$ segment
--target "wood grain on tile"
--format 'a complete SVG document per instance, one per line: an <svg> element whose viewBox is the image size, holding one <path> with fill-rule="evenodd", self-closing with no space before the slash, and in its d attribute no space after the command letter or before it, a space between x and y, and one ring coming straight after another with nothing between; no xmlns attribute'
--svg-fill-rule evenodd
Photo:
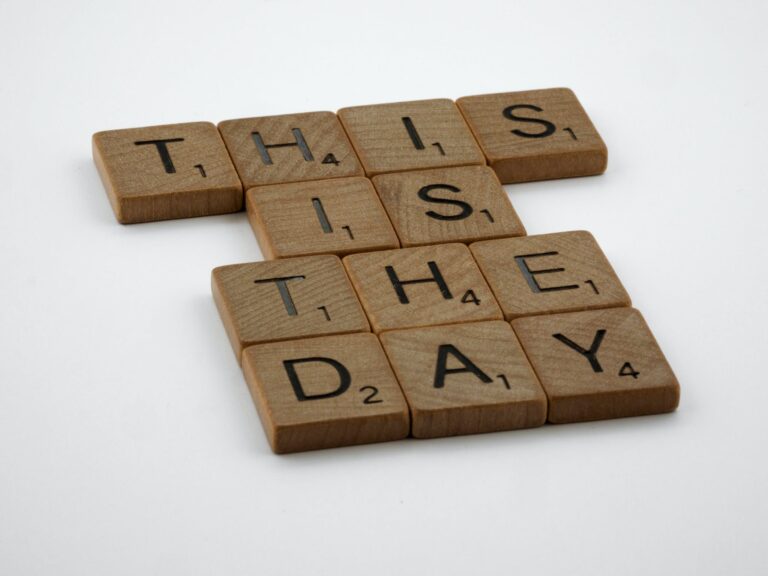
<svg viewBox="0 0 768 576"><path fill-rule="evenodd" d="M306 113L227 120L218 124L220 131L246 190L255 186L363 175L363 170L335 114L331 112L312 112Z"/></svg>
<svg viewBox="0 0 768 576"><path fill-rule="evenodd" d="M344 264L375 332L393 329L484 320L502 319L502 314L486 282L466 246L462 244L444 244L350 255L344 258Z"/></svg>
<svg viewBox="0 0 768 576"><path fill-rule="evenodd" d="M591 121L573 92L566 88L549 89L484 95L460 98L457 103L478 141L490 165L496 171L502 183L508 183L592 175L603 173L607 165L607 148Z"/></svg>
<svg viewBox="0 0 768 576"><path fill-rule="evenodd" d="M549 398L549 422L563 423L653 414L674 411L678 405L680 392L678 381L641 314L633 308L618 308L613 309L523 318L511 322Z"/></svg>
<svg viewBox="0 0 768 576"><path fill-rule="evenodd" d="M342 255L350 253L399 247L399 242L386 213L370 181L362 177L354 177L276 185L252 188L246 192L246 204L250 221L265 257L276 258L328 253Z"/></svg>
<svg viewBox="0 0 768 576"><path fill-rule="evenodd" d="M466 123L453 101L446 99L416 101L352 107L340 109L338 114L359 156L368 176L389 172L423 169L450 166L485 164L485 159Z"/></svg>
<svg viewBox="0 0 768 576"><path fill-rule="evenodd" d="M525 229L494 172L486 166L466 166L379 175L373 178L373 182L390 217L403 247L452 242L468 242L494 238L525 235Z"/></svg>
<svg viewBox="0 0 768 576"><path fill-rule="evenodd" d="M92 139L93 157L118 222L126 224L227 213L241 210L243 205L243 189L216 126L207 122L188 123L105 131L94 134Z"/></svg>
<svg viewBox="0 0 768 576"><path fill-rule="evenodd" d="M405 438L409 431L409 414L407 405L378 339L373 334L351 334L281 342L248 347L243 354L243 371L273 451L278 454L394 440Z"/></svg>
<svg viewBox="0 0 768 576"><path fill-rule="evenodd" d="M498 431L540 426L546 421L547 411L546 397L513 331L506 322L492 321L385 332L381 336L381 340L405 395L411 411L413 437L427 438Z"/></svg>
<svg viewBox="0 0 768 576"><path fill-rule="evenodd" d="M330 334L369 331L369 325L339 258L330 254L281 260L231 265L215 268L212 273L212 287L213 295L234 350L239 360L245 347L258 343Z"/></svg>
<svg viewBox="0 0 768 576"><path fill-rule="evenodd" d="M631 305L631 300L604 254L591 234L584 231L572 231L523 237L484 241L472 244L470 248L508 320L522 316L554 313Z"/></svg>

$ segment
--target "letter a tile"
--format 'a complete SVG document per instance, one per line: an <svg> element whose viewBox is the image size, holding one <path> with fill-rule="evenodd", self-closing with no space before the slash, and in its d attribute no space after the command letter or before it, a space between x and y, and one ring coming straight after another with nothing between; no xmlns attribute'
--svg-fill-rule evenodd
<svg viewBox="0 0 768 576"><path fill-rule="evenodd" d="M245 189L255 186L363 175L363 170L335 114L331 112L313 112L306 113L228 120L219 123L219 128Z"/></svg>
<svg viewBox="0 0 768 576"><path fill-rule="evenodd" d="M485 320L502 319L502 314L487 284L466 246L462 244L443 244L438 245L349 255L344 258L344 264L375 332L394 329Z"/></svg>
<svg viewBox="0 0 768 576"><path fill-rule="evenodd" d="M332 255L321 255L272 261L230 265L214 269L212 273L212 288L214 299L238 359L245 347L258 343L340 333L369 332L369 325L339 258Z"/></svg>
<svg viewBox="0 0 768 576"><path fill-rule="evenodd" d="M523 318L513 321L512 325L549 399L549 423L565 423L663 413L675 410L678 405L680 392L678 381L641 314L634 308L618 308L613 309Z"/></svg>
<svg viewBox="0 0 768 576"><path fill-rule="evenodd" d="M117 220L125 224L237 212L243 208L243 189L220 135L215 126L207 121L98 132L93 135L93 155Z"/></svg>
<svg viewBox="0 0 768 576"><path fill-rule="evenodd" d="M253 346L243 352L243 372L274 453L285 453L404 439L409 433L409 414L407 405L378 339L373 334L354 334L297 340Z"/></svg>
<svg viewBox="0 0 768 576"><path fill-rule="evenodd" d="M493 321L393 331L381 334L381 340L411 409L413 437L426 438L499 431L539 426L546 422L547 410L546 397L513 331L506 322Z"/></svg>
<svg viewBox="0 0 768 576"><path fill-rule="evenodd" d="M460 98L457 103L476 137L490 165L496 172L502 183L509 183L600 174L605 171L607 163L607 148L591 121L573 92L566 88L551 89L473 96Z"/></svg>
<svg viewBox="0 0 768 576"><path fill-rule="evenodd" d="M584 230L523 237L484 241L472 244L470 248L508 320L523 316L584 310L631 305L630 299L616 274L592 235Z"/></svg>

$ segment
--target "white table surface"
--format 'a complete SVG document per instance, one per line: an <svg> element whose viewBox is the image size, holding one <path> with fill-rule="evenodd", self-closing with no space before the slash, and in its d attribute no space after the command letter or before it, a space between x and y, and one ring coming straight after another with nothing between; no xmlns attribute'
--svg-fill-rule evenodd
<svg viewBox="0 0 768 576"><path fill-rule="evenodd" d="M756 2L501 2L119 2L0 1L0 575L217 575L530 574L545 575L766 574L768 570L768 469L766 465L768 378L766 223L768 184L768 4ZM530 234L585 228L594 233L660 342L683 387L677 414L429 441L408 441L278 457L272 455L210 295L209 273L217 265L262 259L244 214L128 226L117 225L91 159L90 138L95 130L341 108L348 105L552 87L573 87L610 148L609 170L603 176L505 187Z"/></svg>

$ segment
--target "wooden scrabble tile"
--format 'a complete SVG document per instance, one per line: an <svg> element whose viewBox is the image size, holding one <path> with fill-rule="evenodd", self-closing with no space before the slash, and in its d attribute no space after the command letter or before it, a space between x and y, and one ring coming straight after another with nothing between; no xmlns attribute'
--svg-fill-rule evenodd
<svg viewBox="0 0 768 576"><path fill-rule="evenodd" d="M94 160L105 187L117 220L124 224L227 213L241 210L243 206L243 188L216 127L208 121L137 128L105 131L94 134L92 140Z"/></svg>
<svg viewBox="0 0 768 576"><path fill-rule="evenodd" d="M552 89L461 97L457 102L480 145L490 165L496 172L503 183L509 183L600 174L605 171L607 164L607 148L574 93L565 87Z"/></svg>
<svg viewBox="0 0 768 576"><path fill-rule="evenodd" d="M341 255L350 253L399 247L399 242L386 213L370 181L363 177L346 178L276 185L252 188L245 194L249 219L266 258L280 258L303 255L330 253Z"/></svg>
<svg viewBox="0 0 768 576"><path fill-rule="evenodd" d="M260 117L221 121L218 126L245 188L263 185L364 175L363 170L335 114L331 112L313 112L307 113Z"/></svg>
<svg viewBox="0 0 768 576"><path fill-rule="evenodd" d="M485 164L485 159L470 131L453 101L446 99L429 100L351 107L339 110L338 114L368 175L372 176L381 173L451 166Z"/></svg>
<svg viewBox="0 0 768 576"><path fill-rule="evenodd" d="M259 343L339 333L369 332L369 325L338 256L322 255L271 261L231 265L215 268L212 273L212 292L230 340L239 360L244 347Z"/></svg>
<svg viewBox="0 0 768 576"><path fill-rule="evenodd" d="M462 244L444 244L350 255L344 258L344 264L375 332L392 329L497 319L502 318L502 314L486 282L466 246Z"/></svg>
<svg viewBox="0 0 768 576"><path fill-rule="evenodd" d="M453 242L468 242L485 239L525 235L525 230L494 172L486 166L466 166L379 175L373 178L373 182L390 217L401 242L404 247Z"/></svg>
<svg viewBox="0 0 768 576"><path fill-rule="evenodd" d="M444 326L391 331L381 335L381 340L410 407L413 437L427 438L508 430L543 425L547 416L547 402L546 397L513 331L506 322L490 321Z"/></svg>
<svg viewBox="0 0 768 576"><path fill-rule="evenodd" d="M563 423L671 412L678 406L680 392L678 382L643 317L637 310L630 308L613 309L524 318L513 321L512 325L549 398L549 422Z"/></svg>
<svg viewBox="0 0 768 576"><path fill-rule="evenodd" d="M523 316L623 306L630 306L631 300L604 254L591 234L585 231L575 231L486 241L472 244L470 248L508 320Z"/></svg>
<svg viewBox="0 0 768 576"><path fill-rule="evenodd" d="M407 405L378 339L373 334L352 334L289 341L248 347L243 354L243 371L273 451L278 454L402 439L409 434L409 414Z"/></svg>

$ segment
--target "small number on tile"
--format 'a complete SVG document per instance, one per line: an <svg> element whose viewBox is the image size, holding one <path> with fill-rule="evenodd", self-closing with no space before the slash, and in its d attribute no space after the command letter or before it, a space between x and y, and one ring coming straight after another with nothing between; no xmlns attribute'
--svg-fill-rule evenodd
<svg viewBox="0 0 768 576"><path fill-rule="evenodd" d="M370 392L370 394L364 398L363 403L366 404L372 404L383 403L383 399L375 399L379 392L378 388L371 386L365 386L359 389L360 392Z"/></svg>

